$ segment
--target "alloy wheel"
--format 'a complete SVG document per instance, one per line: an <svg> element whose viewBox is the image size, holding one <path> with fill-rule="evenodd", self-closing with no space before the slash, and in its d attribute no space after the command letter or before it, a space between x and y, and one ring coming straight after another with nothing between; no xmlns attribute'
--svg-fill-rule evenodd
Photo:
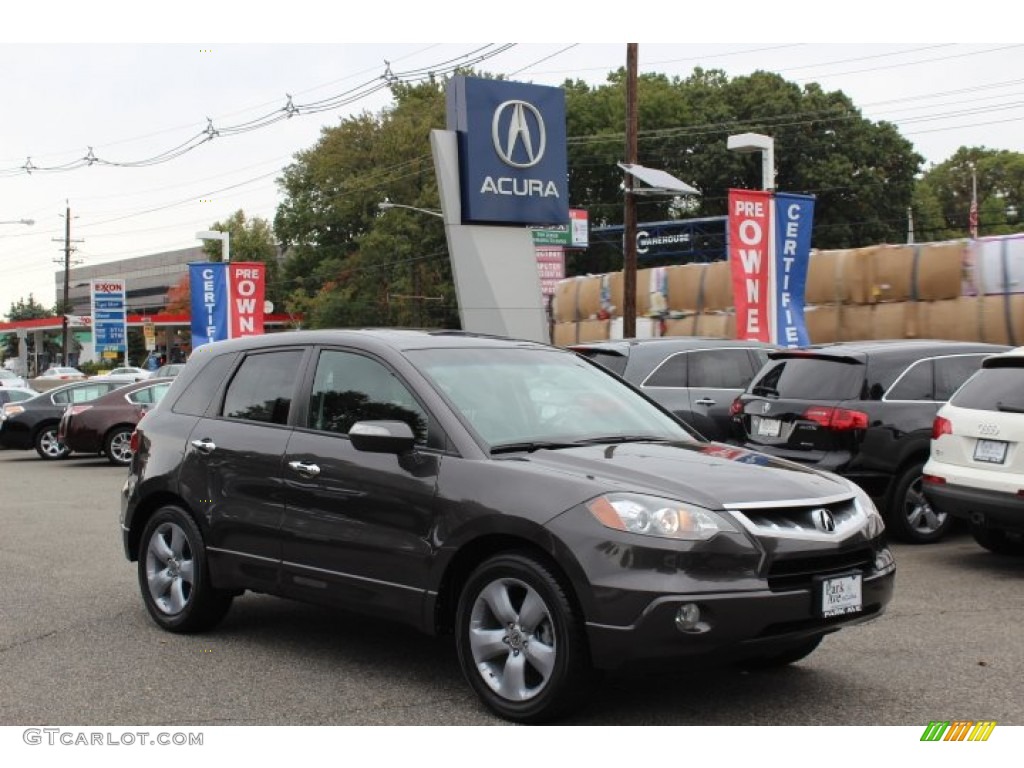
<svg viewBox="0 0 1024 768"><path fill-rule="evenodd" d="M188 605L192 597L194 582L194 561L190 545L183 529L173 522L164 522L155 529L149 541L146 556L146 577L148 588L154 604L165 614L174 615L181 613Z"/></svg>

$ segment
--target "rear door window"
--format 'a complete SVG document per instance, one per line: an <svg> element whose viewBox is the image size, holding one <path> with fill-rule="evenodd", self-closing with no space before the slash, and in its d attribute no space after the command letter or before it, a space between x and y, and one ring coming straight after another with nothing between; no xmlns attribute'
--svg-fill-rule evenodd
<svg viewBox="0 0 1024 768"><path fill-rule="evenodd" d="M752 378L755 372L747 351L742 349L698 350L689 354L688 386L692 388L719 389L744 389Z"/></svg>
<svg viewBox="0 0 1024 768"><path fill-rule="evenodd" d="M244 360L227 388L221 415L227 418L255 421L282 425L287 424L295 383L296 373L299 369L303 354L301 349L275 351L250 355Z"/></svg>
<svg viewBox="0 0 1024 768"><path fill-rule="evenodd" d="M914 363L905 371L885 396L885 400L896 401L934 401L934 389L933 360L923 360Z"/></svg>
<svg viewBox="0 0 1024 768"><path fill-rule="evenodd" d="M685 353L677 353L663 361L655 371L644 381L643 386L648 387L658 387L677 388L686 386L687 378L687 362L689 355Z"/></svg>

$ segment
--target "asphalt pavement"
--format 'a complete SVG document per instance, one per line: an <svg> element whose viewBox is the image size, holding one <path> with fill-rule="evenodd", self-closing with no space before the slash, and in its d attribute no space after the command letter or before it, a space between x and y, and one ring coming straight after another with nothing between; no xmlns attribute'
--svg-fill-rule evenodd
<svg viewBox="0 0 1024 768"><path fill-rule="evenodd" d="M501 724L478 704L462 678L450 638L429 638L403 626L260 595L244 595L216 631L200 636L178 636L161 631L150 621L139 596L135 566L124 558L118 526L119 491L127 472L96 457L74 457L60 462L43 461L30 451L0 451L0 725L406 725ZM814 655L787 669L748 674L735 670L654 670L651 674L610 675L572 723L595 725L925 725L933 719L992 719L1003 725L1024 725L1024 591L1024 560L988 554L964 533L927 547L897 546L897 594L887 613L876 621L829 636Z"/></svg>

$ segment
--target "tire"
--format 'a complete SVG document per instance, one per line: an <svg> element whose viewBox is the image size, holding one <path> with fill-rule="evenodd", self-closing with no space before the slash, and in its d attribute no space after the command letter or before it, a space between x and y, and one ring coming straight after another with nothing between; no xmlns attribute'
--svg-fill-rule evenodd
<svg viewBox="0 0 1024 768"><path fill-rule="evenodd" d="M42 459L47 460L57 460L65 458L71 453L67 446L60 442L57 437L58 429L58 424L54 423L45 425L37 431L34 441L35 450Z"/></svg>
<svg viewBox="0 0 1024 768"><path fill-rule="evenodd" d="M806 640L792 646L780 652L766 656L752 658L742 661L740 667L752 671L769 670L787 666L805 658L815 651L822 642L823 636L818 636L810 640Z"/></svg>
<svg viewBox="0 0 1024 768"><path fill-rule="evenodd" d="M110 431L104 440L104 451L110 463L119 466L130 466L132 458L132 453L130 445L131 436L133 431L132 427L119 426Z"/></svg>
<svg viewBox="0 0 1024 768"><path fill-rule="evenodd" d="M201 534L193 519L181 508L174 506L164 506L157 511L146 524L141 537L138 565L138 577L143 600L153 620L165 630L177 633L201 632L212 628L223 619L231 605L233 595L214 589L210 584L205 548Z"/></svg>
<svg viewBox="0 0 1024 768"><path fill-rule="evenodd" d="M1010 534L1003 530L981 527L983 526L971 525L971 531L972 535L977 543L984 548L995 554L1018 556L1024 555L1024 534Z"/></svg>
<svg viewBox="0 0 1024 768"><path fill-rule="evenodd" d="M471 575L461 591L456 618L456 644L459 660L466 679L485 705L502 718L519 722L539 722L551 720L567 713L576 706L588 692L593 678L582 621L552 569L530 554L508 553L495 556L481 564Z"/></svg>
<svg viewBox="0 0 1024 768"><path fill-rule="evenodd" d="M895 484L887 506L886 523L888 529L894 537L902 541L915 544L928 544L937 542L944 538L954 523L954 518L947 513L934 509L925 498L922 491L923 461L910 466L900 475Z"/></svg>

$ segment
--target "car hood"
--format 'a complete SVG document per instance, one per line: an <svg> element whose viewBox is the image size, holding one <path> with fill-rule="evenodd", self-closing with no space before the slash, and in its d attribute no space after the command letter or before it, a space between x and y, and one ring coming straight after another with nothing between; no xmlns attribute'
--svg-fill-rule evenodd
<svg viewBox="0 0 1024 768"><path fill-rule="evenodd" d="M714 509L722 509L741 504L762 503L791 503L821 499L851 493L849 485L839 477L749 450L719 443L673 444L637 442L536 451L516 458L552 472L559 472L607 485L612 490L639 492L665 496Z"/></svg>

